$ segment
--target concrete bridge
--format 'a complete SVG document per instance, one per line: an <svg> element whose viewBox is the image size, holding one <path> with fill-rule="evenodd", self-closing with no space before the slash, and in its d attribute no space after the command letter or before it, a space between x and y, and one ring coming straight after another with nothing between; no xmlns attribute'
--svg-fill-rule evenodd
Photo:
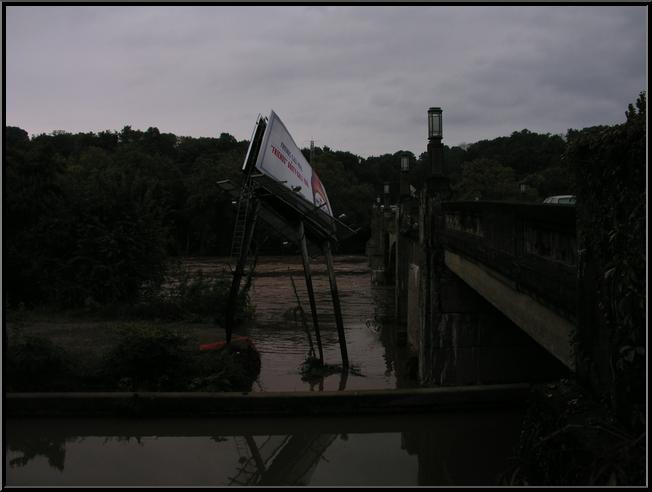
<svg viewBox="0 0 652 492"><path fill-rule="evenodd" d="M647 321L645 270L647 264L646 245L645 186L644 132L632 118L619 130L580 140L582 150L568 162L575 175L577 199L575 206L477 201L453 203L447 166L444 157L441 107L428 109L428 143L418 197L411 192L408 180L410 156L400 156L399 196L390 200L390 186L385 182L383 207L379 196L374 208L368 252L374 280L395 286L395 316L398 326L396 339L406 344L413 355L409 365L410 373L418 362L419 379L425 383L446 384L511 383L571 377L606 401L626 424L644 430ZM627 152L613 152L615 142Z"/></svg>
<svg viewBox="0 0 652 492"><path fill-rule="evenodd" d="M396 206L375 208L371 239L368 251L375 281L396 285L395 311L399 332L418 361L420 380L454 384L513 382L554 377L576 368L571 346L577 320L577 271L576 212L573 206L478 201L466 202L441 201L441 195L424 191L418 198L406 197Z"/></svg>
<svg viewBox="0 0 652 492"><path fill-rule="evenodd" d="M442 207L444 222L440 233L446 267L477 292L571 370L575 367L571 350L571 336L575 329L577 297L577 253L575 208L573 206L482 202L443 202Z"/></svg>

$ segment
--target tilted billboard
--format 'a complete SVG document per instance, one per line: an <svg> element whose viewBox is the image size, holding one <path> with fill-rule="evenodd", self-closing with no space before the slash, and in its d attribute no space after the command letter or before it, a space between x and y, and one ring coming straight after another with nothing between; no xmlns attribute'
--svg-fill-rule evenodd
<svg viewBox="0 0 652 492"><path fill-rule="evenodd" d="M255 165L258 170L280 182L293 191L331 216L333 215L331 207L325 190L317 174L305 158L285 126L273 109L270 114Z"/></svg>

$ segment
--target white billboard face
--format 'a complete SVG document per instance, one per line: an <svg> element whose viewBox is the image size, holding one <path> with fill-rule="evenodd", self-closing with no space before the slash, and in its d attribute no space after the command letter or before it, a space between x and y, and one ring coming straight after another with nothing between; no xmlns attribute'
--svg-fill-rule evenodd
<svg viewBox="0 0 652 492"><path fill-rule="evenodd" d="M256 163L256 168L265 174L283 183L287 187L296 191L299 186L297 193L332 217L333 213L326 192L319 178L301 152L283 123L273 110L271 111Z"/></svg>

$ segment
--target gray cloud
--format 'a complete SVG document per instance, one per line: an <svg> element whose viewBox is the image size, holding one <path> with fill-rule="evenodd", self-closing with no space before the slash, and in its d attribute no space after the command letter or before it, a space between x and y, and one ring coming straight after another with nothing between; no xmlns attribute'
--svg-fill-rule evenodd
<svg viewBox="0 0 652 492"><path fill-rule="evenodd" d="M205 136L228 132L240 139L249 138L256 114L276 110L301 146L314 142L367 156L404 149L420 154L426 146L425 115L430 105L444 108L445 142L450 145L504 135L523 129L560 134L568 129L623 121L625 109L646 86L646 9L642 6L486 6L415 6L349 7L331 6L163 7L91 6L81 7L9 6L6 10L6 122L36 133L61 129L81 131L153 126L182 135Z"/></svg>

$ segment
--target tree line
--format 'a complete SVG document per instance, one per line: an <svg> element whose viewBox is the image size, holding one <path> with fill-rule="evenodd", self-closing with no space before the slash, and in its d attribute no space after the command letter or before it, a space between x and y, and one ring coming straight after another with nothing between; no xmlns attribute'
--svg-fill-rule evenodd
<svg viewBox="0 0 652 492"><path fill-rule="evenodd" d="M144 287L162 282L167 258L191 255L229 255L235 210L230 197L221 192L216 182L227 178L239 183L240 171L249 143L222 132L219 137L189 137L160 132L155 126L143 131L126 126L120 131L73 133L59 131L30 137L24 128L5 126L4 181L5 293L10 304L50 302L66 305L82 305L89 302L126 301L135 299ZM561 136L523 131L465 146L444 147L444 157L451 180L453 199L509 200L538 201L550 194L574 193L574 176L563 156L568 143ZM407 178L416 190L422 186L428 173L427 153L416 155L405 151L362 158L350 152L335 150L326 146L314 148L312 163L324 184L336 216L345 213L344 221L361 232L340 245L339 253L363 253L369 234L371 206L383 193L383 184L389 183L392 202L398 199L401 155L409 155L412 164ZM269 241L266 252L283 253L282 241ZM301 149L308 160L310 149ZM527 186L527 192L521 192L521 183Z"/></svg>

